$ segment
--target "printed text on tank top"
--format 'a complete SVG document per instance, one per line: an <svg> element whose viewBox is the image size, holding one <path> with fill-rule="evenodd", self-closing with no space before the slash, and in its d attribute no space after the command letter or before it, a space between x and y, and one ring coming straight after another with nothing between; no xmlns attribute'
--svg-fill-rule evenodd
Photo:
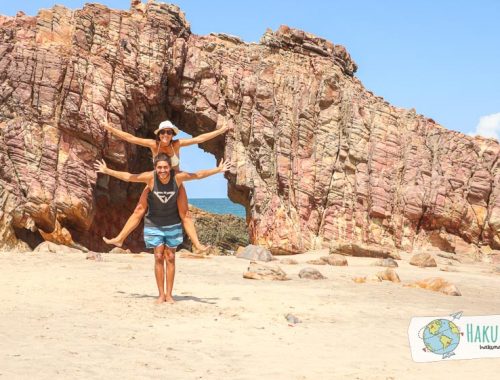
<svg viewBox="0 0 500 380"><path fill-rule="evenodd" d="M173 197L171 196L175 195L175 191L164 191L154 190L159 187L158 186L154 186L154 188L153 192L158 199L164 204L168 203L168 201ZM154 181L157 181L164 185L165 185L169 183L172 176L170 175L167 181L164 183L156 176L154 176ZM175 177L173 179L175 182Z"/></svg>

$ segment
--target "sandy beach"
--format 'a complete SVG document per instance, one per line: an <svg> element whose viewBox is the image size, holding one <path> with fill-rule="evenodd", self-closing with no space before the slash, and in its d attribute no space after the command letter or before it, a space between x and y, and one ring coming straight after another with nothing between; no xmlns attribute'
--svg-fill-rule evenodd
<svg viewBox="0 0 500 380"><path fill-rule="evenodd" d="M290 277L289 281L263 281L243 279L242 275L250 262L233 257L212 257L206 260L177 258L177 273L174 291L175 305L153 305L157 292L153 276L153 257L147 254L131 255L105 254L102 262L86 260L84 254L40 253L0 253L0 378L11 379L37 378L133 379L146 378L196 379L394 379L493 378L500 367L500 359L490 359L418 363L412 362L407 334L410 319L414 316L445 315L461 310L467 315L500 314L500 275L492 273L490 264L455 264L456 272L443 272L436 268L418 268L409 265L407 260L401 260L396 270L404 283L432 276L440 276L456 284L463 296L455 297L389 282L356 284L352 280L352 276L373 274L384 268L371 266L375 259L348 257L348 267L316 266L328 279L322 280L304 280L297 276L300 269L309 266L305 261L322 256L321 252L295 256L298 265L280 265ZM290 312L302 322L290 325L285 317Z"/></svg>

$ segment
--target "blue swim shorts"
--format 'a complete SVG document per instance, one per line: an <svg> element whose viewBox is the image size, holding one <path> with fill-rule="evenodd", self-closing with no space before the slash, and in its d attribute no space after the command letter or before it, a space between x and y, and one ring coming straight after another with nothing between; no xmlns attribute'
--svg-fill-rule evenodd
<svg viewBox="0 0 500 380"><path fill-rule="evenodd" d="M183 242L183 236L182 223L173 225L167 226L144 227L144 239L146 248L155 248L164 245L169 248L175 248Z"/></svg>

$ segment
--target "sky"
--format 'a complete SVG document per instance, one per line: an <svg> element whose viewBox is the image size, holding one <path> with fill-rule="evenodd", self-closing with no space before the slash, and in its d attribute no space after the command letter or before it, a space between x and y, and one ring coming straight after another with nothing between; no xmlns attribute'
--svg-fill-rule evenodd
<svg viewBox="0 0 500 380"><path fill-rule="evenodd" d="M238 36L247 42L258 42L267 28L276 30L281 24L304 30L346 47L359 68L356 75L366 87L395 106L415 109L419 113L432 118L446 128L472 135L478 134L499 139L500 128L500 0L415 0L411 2L398 0L331 1L321 0L259 0L245 1L223 0L172 0L184 11L193 33L202 35L214 32L221 32ZM13 15L19 10L34 16L39 9L61 4L73 9L82 7L84 0L45 0L16 2L9 0L0 0L0 14ZM187 193L190 198L222 198L227 196L227 181L220 174L203 180L203 185L187 183ZM216 160L195 146L181 150L181 170L190 171L213 167ZM100 0L99 3L118 9L129 9L130 0Z"/></svg>

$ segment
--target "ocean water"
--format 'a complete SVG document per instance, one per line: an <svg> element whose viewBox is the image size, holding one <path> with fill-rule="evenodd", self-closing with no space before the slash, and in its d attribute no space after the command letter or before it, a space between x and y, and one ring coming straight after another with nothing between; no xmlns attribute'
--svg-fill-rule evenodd
<svg viewBox="0 0 500 380"><path fill-rule="evenodd" d="M189 198L188 201L191 204L196 207L212 213L221 214L232 214L239 217L244 218L246 217L245 213L245 209L242 205L234 203L227 198Z"/></svg>

